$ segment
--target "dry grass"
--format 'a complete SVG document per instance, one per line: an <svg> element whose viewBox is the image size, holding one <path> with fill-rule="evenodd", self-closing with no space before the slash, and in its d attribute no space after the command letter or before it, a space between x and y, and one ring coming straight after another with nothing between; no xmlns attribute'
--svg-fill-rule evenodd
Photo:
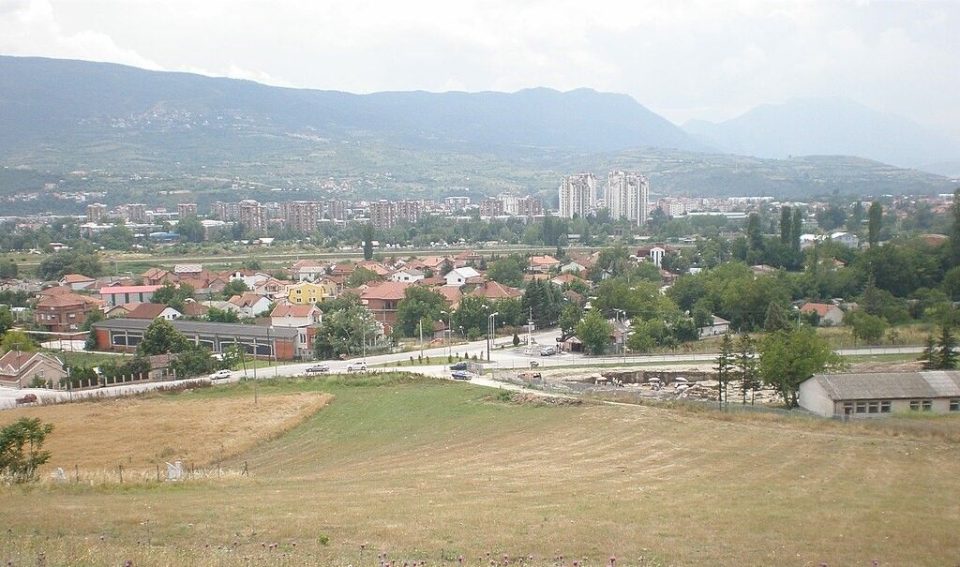
<svg viewBox="0 0 960 567"><path fill-rule="evenodd" d="M51 563L181 565L277 564L377 565L376 553L385 549L393 560L424 560L431 565L455 565L461 553L467 565L489 564L490 557L532 555L536 565L552 565L557 554L601 566L614 554L618 565L865 565L953 565L960 556L960 499L955 497L960 469L960 444L939 438L878 435L830 422L822 430L788 418L713 416L651 407L501 403L486 390L462 384L388 383L377 387L369 378L363 387L344 382L304 382L286 387L332 392L336 401L285 435L262 444L233 461L248 460L253 478L105 490L72 486L0 489L0 524L11 530L0 541L0 560L34 564L41 550Z"/></svg>
<svg viewBox="0 0 960 567"><path fill-rule="evenodd" d="M15 409L0 413L0 427L21 417L36 417L53 424L54 429L45 446L53 455L44 472L59 466L73 473L75 465L88 476L94 471L116 468L121 463L131 476L138 470L154 471L157 464L178 459L195 466L204 466L241 453L298 425L329 402L330 395L299 393L264 395L255 406L252 398L195 396L188 392L182 393Z"/></svg>

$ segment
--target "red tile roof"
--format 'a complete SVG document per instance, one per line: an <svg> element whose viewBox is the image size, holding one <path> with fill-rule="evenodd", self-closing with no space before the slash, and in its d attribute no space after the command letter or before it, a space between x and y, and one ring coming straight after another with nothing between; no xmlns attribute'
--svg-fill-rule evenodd
<svg viewBox="0 0 960 567"><path fill-rule="evenodd" d="M400 300L405 298L405 290L411 285L403 282L388 282L369 287L362 293L361 298L364 299L389 300Z"/></svg>
<svg viewBox="0 0 960 567"><path fill-rule="evenodd" d="M168 306L156 303L140 303L131 311L126 316L127 318L134 319L140 319L153 320L160 316L161 314Z"/></svg>
<svg viewBox="0 0 960 567"><path fill-rule="evenodd" d="M504 285L495 281L488 281L474 289L470 294L471 295L493 300L504 299L511 299L521 297L522 293L519 289Z"/></svg>

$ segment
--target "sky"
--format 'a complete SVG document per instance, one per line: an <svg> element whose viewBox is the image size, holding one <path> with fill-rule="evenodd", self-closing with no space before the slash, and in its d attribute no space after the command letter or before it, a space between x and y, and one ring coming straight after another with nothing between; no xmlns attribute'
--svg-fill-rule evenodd
<svg viewBox="0 0 960 567"><path fill-rule="evenodd" d="M362 93L390 90L512 91L541 86L565 90L583 87L628 94L647 107L680 125L688 119L727 120L759 104L809 97L846 97L881 111L899 114L960 140L960 0L880 2L860 1L669 0L663 1L503 0L0 0L0 54L42 56L122 63L145 68L249 79L274 85L337 90Z"/></svg>

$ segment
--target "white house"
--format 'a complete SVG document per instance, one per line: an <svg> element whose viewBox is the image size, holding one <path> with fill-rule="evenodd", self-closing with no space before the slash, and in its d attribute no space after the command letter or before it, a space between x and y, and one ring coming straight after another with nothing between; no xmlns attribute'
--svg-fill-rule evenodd
<svg viewBox="0 0 960 567"><path fill-rule="evenodd" d="M663 248L658 246L655 246L650 249L649 254L649 258L658 268L662 268L662 261L667 251Z"/></svg>
<svg viewBox="0 0 960 567"><path fill-rule="evenodd" d="M834 232L830 235L830 240L837 242L844 246L851 248L859 248L859 238L854 234L842 231Z"/></svg>
<svg viewBox="0 0 960 567"><path fill-rule="evenodd" d="M706 337L723 335L730 330L730 322L714 314L710 325L699 328L699 336L702 338Z"/></svg>
<svg viewBox="0 0 960 567"><path fill-rule="evenodd" d="M313 304L299 304L281 303L276 306L270 315L271 319L271 324L275 327L304 327L322 322L322 311Z"/></svg>
<svg viewBox="0 0 960 567"><path fill-rule="evenodd" d="M424 279L425 277L424 273L419 270L411 268L405 268L394 273L390 276L390 280L396 282L409 283L413 283Z"/></svg>
<svg viewBox="0 0 960 567"><path fill-rule="evenodd" d="M586 271L586 267L576 261L572 261L560 267L560 273L582 273Z"/></svg>
<svg viewBox="0 0 960 567"><path fill-rule="evenodd" d="M457 268L448 272L445 278L447 286L452 286L461 287L467 283L471 278L480 278L480 273L472 267L466 266L465 267Z"/></svg>
<svg viewBox="0 0 960 567"><path fill-rule="evenodd" d="M229 303L236 307L239 317L244 318L253 318L263 314L269 310L271 302L269 298L248 292L241 295L235 295L229 299Z"/></svg>

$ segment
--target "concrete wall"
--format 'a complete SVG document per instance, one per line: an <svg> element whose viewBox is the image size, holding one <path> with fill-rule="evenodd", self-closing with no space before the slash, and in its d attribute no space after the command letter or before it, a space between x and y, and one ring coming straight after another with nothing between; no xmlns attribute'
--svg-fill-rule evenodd
<svg viewBox="0 0 960 567"><path fill-rule="evenodd" d="M833 400L828 396L826 392L816 380L809 379L801 383L799 390L799 406L811 412L824 417L833 417L835 409ZM840 414L842 416L842 404Z"/></svg>

